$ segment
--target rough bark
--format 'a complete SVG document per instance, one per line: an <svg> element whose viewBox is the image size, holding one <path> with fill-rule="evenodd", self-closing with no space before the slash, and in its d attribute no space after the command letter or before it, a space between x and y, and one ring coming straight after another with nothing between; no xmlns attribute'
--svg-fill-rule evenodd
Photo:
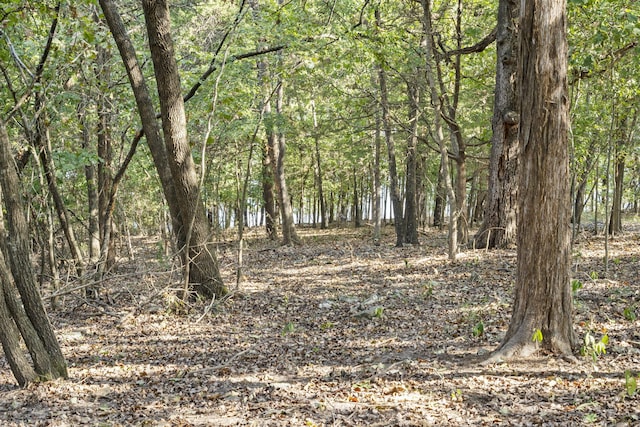
<svg viewBox="0 0 640 427"><path fill-rule="evenodd" d="M186 237L186 232L183 226L173 180L169 166L166 147L162 138L160 128L157 122L155 109L132 43L128 36L123 22L112 0L100 0L100 4L104 14L106 22L117 46L125 67L134 96L138 112L155 167L158 173L164 196L168 206L171 219L172 229L177 241L176 248L183 248Z"/></svg>
<svg viewBox="0 0 640 427"><path fill-rule="evenodd" d="M488 187L483 222L473 240L474 246L491 248L506 247L515 243L516 235L518 158L519 154L518 133L519 111L516 73L517 69L519 2L515 0L500 0L498 9L496 83L494 97L494 109L492 121L493 134L490 158Z"/></svg>
<svg viewBox="0 0 640 427"><path fill-rule="evenodd" d="M25 313L37 335L38 344L37 348L30 346L29 352L38 352L37 357L45 362L39 363L35 368L40 379L67 378L67 366L58 342L43 305L32 270L29 244L30 238L24 203L20 189L21 188L15 164L10 149L10 144L4 123L0 120L0 183L6 214L7 233L5 246L10 264L10 270L21 298Z"/></svg>
<svg viewBox="0 0 640 427"><path fill-rule="evenodd" d="M521 13L521 33L519 57L519 82L522 89L519 137L521 154L517 236L517 273L513 311L509 328L500 346L489 358L489 362L529 356L540 347L557 355L571 356L574 337L572 321L573 311L570 277L570 184L567 136L569 127L567 87L567 68L568 48L566 34L566 3L562 0L533 0L524 4ZM542 334L542 342L536 343L531 337L538 329Z"/></svg>
<svg viewBox="0 0 640 427"><path fill-rule="evenodd" d="M182 225L187 229L185 246L186 260L185 266L188 270L188 279L198 293L208 296L220 297L225 295L228 291L224 284L220 275L214 246L210 241L210 231L205 209L200 197L199 182L191 152L187 134L187 123L178 69L171 35L169 9L166 1L143 0L142 2L159 97L163 132L169 166L174 183Z"/></svg>

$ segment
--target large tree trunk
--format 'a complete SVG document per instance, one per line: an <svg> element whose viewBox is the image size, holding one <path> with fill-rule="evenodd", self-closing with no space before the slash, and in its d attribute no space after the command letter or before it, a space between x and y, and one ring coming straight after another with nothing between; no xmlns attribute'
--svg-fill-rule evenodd
<svg viewBox="0 0 640 427"><path fill-rule="evenodd" d="M169 166L166 148L163 141L150 94L136 56L135 50L128 36L122 20L112 0L100 0L100 4L110 31L113 36L125 66L134 96L144 132L162 187L164 196L168 206L173 230L177 243L176 248L183 248L186 237L186 228L182 226L182 221L179 208L179 203L176 196L175 187Z"/></svg>
<svg viewBox="0 0 640 427"><path fill-rule="evenodd" d="M67 365L43 305L32 270L29 245L30 238L24 203L20 189L21 187L14 161L11 154L9 141L4 122L0 121L0 185L6 213L7 234L6 242L0 250L6 251L10 264L11 274L20 295L26 317L31 326L28 331L34 332L25 337L25 342L34 362L35 371L39 379L67 378ZM6 299L8 282L8 272L5 267L5 272L0 278L6 303L0 302L0 306L8 303ZM30 371L21 368L21 374L15 375L18 381L30 381L35 379ZM2 335L15 334L15 329L9 326L9 330L3 330ZM4 260L0 258L0 264L4 264ZM19 320L13 316L19 326ZM15 307L14 314L19 307ZM0 231L4 234L3 227Z"/></svg>
<svg viewBox="0 0 640 427"><path fill-rule="evenodd" d="M179 210L183 225L187 230L184 250L189 283L193 284L197 292L206 296L221 297L228 292L220 275L214 246L210 241L210 230L205 209L200 197L199 182L188 139L186 118L180 80L171 36L169 11L167 2L163 0L144 0L142 1L159 97L163 131L171 174L175 183L176 198L179 204Z"/></svg>
<svg viewBox="0 0 640 427"><path fill-rule="evenodd" d="M571 356L574 342L572 297L570 281L570 184L567 136L569 127L567 85L566 79L568 51L566 32L566 3L562 0L534 0L524 3L521 12L521 29L519 79L522 90L519 139L521 152L519 199L519 214L517 222L517 273L513 311L509 328L499 348L487 360L492 361L531 356L540 347L555 354ZM531 338L536 331L541 331L542 340L539 344Z"/></svg>
<svg viewBox="0 0 640 427"><path fill-rule="evenodd" d="M487 247L491 248L504 247L514 244L516 237L517 190L517 172L519 152L518 137L519 106L516 73L517 69L519 1L511 0L500 0L499 4L496 42L497 46L496 82L494 98L494 109L492 123L493 132L490 159L488 188L483 222L474 238L474 246L479 247Z"/></svg>

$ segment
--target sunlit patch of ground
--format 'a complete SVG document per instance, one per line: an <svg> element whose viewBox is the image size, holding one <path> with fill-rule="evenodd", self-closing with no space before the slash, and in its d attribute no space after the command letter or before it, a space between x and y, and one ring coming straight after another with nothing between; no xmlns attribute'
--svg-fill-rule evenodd
<svg viewBox="0 0 640 427"><path fill-rule="evenodd" d="M639 397L628 393L625 371L640 375L640 282L640 230L635 226L609 242L610 264L604 269L604 237L582 233L574 248L575 299L575 326L581 340L588 332L597 342L607 333L606 353L593 358L579 356L577 364L541 355L536 359L492 366L479 366L480 359L498 345L508 325L515 274L515 251L466 250L455 265L446 260L446 236L440 231L427 230L421 237L423 245L395 249L393 229L387 226L381 246L373 245L369 228L324 231L300 228L303 247L280 247L264 240L259 232L250 231L244 255L243 283L227 301L211 305L204 300L183 308L170 296L179 286L179 273L166 271L173 263L161 257L154 239L136 238L135 261L125 261L116 276L105 283L109 297L99 304L84 304L76 294L65 297L63 309L51 314L70 367L71 379L29 386L26 390L17 389L4 359L0 359L0 424L9 426L144 425L366 426L475 425L633 425L640 422ZM219 253L225 279L233 290L236 253L232 238L228 236Z"/></svg>

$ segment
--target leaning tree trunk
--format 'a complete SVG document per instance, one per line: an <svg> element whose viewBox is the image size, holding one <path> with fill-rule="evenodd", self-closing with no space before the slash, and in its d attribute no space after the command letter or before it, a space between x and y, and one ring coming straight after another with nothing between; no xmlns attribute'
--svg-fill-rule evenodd
<svg viewBox="0 0 640 427"><path fill-rule="evenodd" d="M220 274L214 246L210 241L210 229L204 206L200 197L199 182L187 135L187 125L180 80L171 34L168 3L163 0L144 0L142 1L159 97L163 131L171 174L175 183L176 198L179 204L182 223L186 228L185 267L188 271L188 282L193 284L197 292L206 296L222 297L229 291L224 285Z"/></svg>
<svg viewBox="0 0 640 427"><path fill-rule="evenodd" d="M169 166L167 151L161 136L161 132L157 122L155 109L132 43L128 36L122 20L112 0L100 0L100 4L104 14L106 22L117 46L126 69L130 84L131 85L144 132L162 187L164 196L169 209L173 231L177 242L176 248L182 248L186 240L186 229L183 225L174 183Z"/></svg>
<svg viewBox="0 0 640 427"><path fill-rule="evenodd" d="M493 134L490 158L488 187L483 222L473 240L475 247L487 247L491 248L504 247L514 244L516 237L517 189L517 173L519 149L518 140L518 123L519 119L517 81L516 77L518 46L518 19L520 2L512 0L499 0L497 32L496 38L497 46L496 82L494 98L494 109L492 121Z"/></svg>
<svg viewBox="0 0 640 427"><path fill-rule="evenodd" d="M539 346L546 350L560 355L571 356L574 342L572 297L570 281L570 216L570 181L567 136L569 127L567 85L567 68L568 48L566 34L566 3L562 0L534 0L524 3L521 12L521 26L519 80L522 89L519 139L521 152L517 246L517 273L513 311L509 328L500 346L489 358L489 362L531 356ZM534 334L539 335L543 336L540 343L531 339Z"/></svg>
<svg viewBox="0 0 640 427"><path fill-rule="evenodd" d="M36 374L40 380L59 378L67 378L67 365L45 310L32 270L29 244L30 238L24 203L20 190L20 183L15 164L10 151L10 143L4 122L0 121L0 185L6 213L7 235L5 248L10 264L11 274L19 293L28 321L31 325L30 331L36 331L25 342L31 354ZM29 370L21 370L22 374L16 376L18 381L27 381L35 380ZM15 330L10 325L8 330L2 330L1 335L15 334ZM7 271L2 280L6 303Z"/></svg>

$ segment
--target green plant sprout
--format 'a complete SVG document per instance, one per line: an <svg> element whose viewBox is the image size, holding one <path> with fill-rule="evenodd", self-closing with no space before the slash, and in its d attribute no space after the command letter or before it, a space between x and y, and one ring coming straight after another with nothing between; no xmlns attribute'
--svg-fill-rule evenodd
<svg viewBox="0 0 640 427"><path fill-rule="evenodd" d="M581 355L591 357L595 363L601 355L606 354L606 347L609 341L608 335L604 334L598 342L591 333L587 332L584 338L584 343L580 350Z"/></svg>
<svg viewBox="0 0 640 427"><path fill-rule="evenodd" d="M472 332L474 337L479 337L483 335L484 333L484 325L481 319L474 327Z"/></svg>
<svg viewBox="0 0 640 427"><path fill-rule="evenodd" d="M282 336L284 336L289 333L293 333L295 330L295 324L292 322L287 322L284 326L282 332L281 331Z"/></svg>
<svg viewBox="0 0 640 427"><path fill-rule="evenodd" d="M635 311L636 308L635 305L631 305L626 307L623 311L623 315L626 320L631 322L635 321L637 317Z"/></svg>
<svg viewBox="0 0 640 427"><path fill-rule="evenodd" d="M634 374L629 370L625 370L625 385L627 394L629 397L633 397L636 394L637 390L637 383L639 379L640 381L640 377L636 378Z"/></svg>
<svg viewBox="0 0 640 427"><path fill-rule="evenodd" d="M539 343L543 341L543 335L541 330L539 329L535 329L532 337L532 341Z"/></svg>

